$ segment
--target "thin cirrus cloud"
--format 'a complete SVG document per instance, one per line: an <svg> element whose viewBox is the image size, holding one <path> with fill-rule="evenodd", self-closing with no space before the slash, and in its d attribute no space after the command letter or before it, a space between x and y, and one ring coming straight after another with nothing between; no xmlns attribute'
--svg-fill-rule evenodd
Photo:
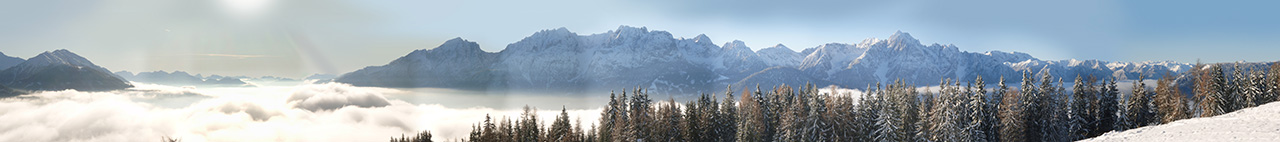
<svg viewBox="0 0 1280 142"><path fill-rule="evenodd" d="M225 57L241 59L250 58L267 57L264 55L250 55L232 54L201 54L201 56L218 57Z"/></svg>

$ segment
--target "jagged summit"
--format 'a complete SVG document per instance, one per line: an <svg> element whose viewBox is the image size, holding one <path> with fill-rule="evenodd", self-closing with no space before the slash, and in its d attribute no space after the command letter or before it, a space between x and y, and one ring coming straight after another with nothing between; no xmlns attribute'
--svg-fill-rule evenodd
<svg viewBox="0 0 1280 142"><path fill-rule="evenodd" d="M920 42L909 34L909 33L898 31L885 40L888 47L894 49L901 50L920 47L925 47Z"/></svg>
<svg viewBox="0 0 1280 142"><path fill-rule="evenodd" d="M575 36L577 35L566 28L562 27L555 29L543 30L536 32L532 35L522 39L521 41L532 41L536 40L557 39L565 38Z"/></svg>
<svg viewBox="0 0 1280 142"><path fill-rule="evenodd" d="M476 42L468 41L459 37L448 40L439 46L435 48L431 49L431 51L436 52L463 52L467 53L484 52L479 46Z"/></svg>
<svg viewBox="0 0 1280 142"><path fill-rule="evenodd" d="M906 41L910 42L912 41L916 41L916 39L909 34L910 33L900 31L896 31L895 33L891 35L888 39L890 41Z"/></svg>
<svg viewBox="0 0 1280 142"><path fill-rule="evenodd" d="M672 39L673 37L669 32L656 30L652 31L648 30L647 27L634 27L623 25L617 29L607 33L607 34L611 35L612 41L640 41L645 40L668 39Z"/></svg>
<svg viewBox="0 0 1280 142"><path fill-rule="evenodd" d="M624 33L641 33L648 32L648 31L647 27L636 27L625 25L621 25L613 32Z"/></svg>
<svg viewBox="0 0 1280 142"><path fill-rule="evenodd" d="M725 43L722 47L723 48L727 50L745 50L750 51L750 49L745 43L745 42L738 40L733 40L735 41Z"/></svg>
<svg viewBox="0 0 1280 142"><path fill-rule="evenodd" d="M708 37L704 34L700 34L696 36L693 38L694 42L703 43L713 43L709 37ZM1 53L0 55L2 55Z"/></svg>

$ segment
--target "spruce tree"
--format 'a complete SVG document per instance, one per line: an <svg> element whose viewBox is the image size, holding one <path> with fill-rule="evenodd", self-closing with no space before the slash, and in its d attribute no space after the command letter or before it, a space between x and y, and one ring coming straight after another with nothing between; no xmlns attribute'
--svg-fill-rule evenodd
<svg viewBox="0 0 1280 142"><path fill-rule="evenodd" d="M519 121L517 121L516 137L516 141L523 142L538 142L542 136L542 129L541 129L537 119L536 109L526 105L523 109L524 110Z"/></svg>
<svg viewBox="0 0 1280 142"><path fill-rule="evenodd" d="M1022 117L1020 118L1023 123L1024 130L1022 134L1024 139L1032 141L1044 141L1043 131L1044 129L1041 121L1046 114L1043 113L1044 105L1040 102L1043 102L1041 91L1043 90L1035 86L1034 81L1035 83L1034 75L1029 72L1024 72L1019 95L1020 100L1019 104L1024 107Z"/></svg>
<svg viewBox="0 0 1280 142"><path fill-rule="evenodd" d="M724 101L721 101L719 114L718 121L715 121L717 127L716 131L716 135L718 138L714 141L723 142L732 142L737 141L736 136L738 132L739 120L738 107L735 106L735 103L733 93L727 89L725 95Z"/></svg>
<svg viewBox="0 0 1280 142"><path fill-rule="evenodd" d="M593 129L597 134L597 141L608 142L615 141L615 138L613 134L613 128L617 126L616 122L618 121L618 117L621 109L622 110L620 103L614 92L610 92L609 101L607 105L601 113L601 120L599 121L600 125L597 129Z"/></svg>
<svg viewBox="0 0 1280 142"><path fill-rule="evenodd" d="M1091 99L1087 99L1094 97L1089 93L1089 89L1081 76L1077 76L1073 84L1073 90L1069 100L1071 105L1067 108L1070 125L1068 126L1070 130L1070 136L1071 140L1078 140L1088 138L1091 129L1090 125L1094 119L1088 112L1088 109L1092 107Z"/></svg>
<svg viewBox="0 0 1280 142"><path fill-rule="evenodd" d="M1267 79L1263 81L1262 85L1265 86L1264 96L1262 98L1262 102L1267 103L1278 101L1280 101L1280 62L1272 62L1266 76Z"/></svg>
<svg viewBox="0 0 1280 142"><path fill-rule="evenodd" d="M874 92L879 92L879 89L872 89L869 85L858 99L858 103L856 105L856 112L854 120L854 136L858 136L852 141L872 141L877 137L875 132L879 129L876 123L878 119L880 109L879 104L882 100L878 100ZM876 88L880 88L878 84ZM747 133L741 131L739 133Z"/></svg>
<svg viewBox="0 0 1280 142"><path fill-rule="evenodd" d="M669 98L669 100L664 103L659 104L654 122L652 126L650 134L653 135L651 140L656 141L678 142L686 140L681 135L686 131L682 131L681 126L683 118L682 112L680 110L678 105L673 98Z"/></svg>
<svg viewBox="0 0 1280 142"><path fill-rule="evenodd" d="M1067 100L1070 95L1066 94L1064 86L1063 78L1057 78L1057 85L1055 85L1053 90L1049 97L1052 104L1051 109L1052 111L1051 130L1049 135L1052 141L1071 141L1069 125L1070 123L1069 115L1067 110L1069 103Z"/></svg>
<svg viewBox="0 0 1280 142"><path fill-rule="evenodd" d="M978 76L975 80L973 89L977 89L971 93L971 98L969 104L971 109L970 120L970 127L976 127L972 132L974 136L972 141L994 141L998 140L997 135L996 122L998 121L996 117L997 115L996 105L991 101L985 88L985 83L982 77Z"/></svg>
<svg viewBox="0 0 1280 142"><path fill-rule="evenodd" d="M1248 107L1253 107L1271 102L1268 98L1269 91L1266 89L1269 87L1266 83L1266 74L1261 69L1257 69L1251 68L1248 79L1248 100Z"/></svg>
<svg viewBox="0 0 1280 142"><path fill-rule="evenodd" d="M572 129L568 119L567 109L562 106L562 113L556 116L556 118L553 122L551 128L547 132L546 140L553 141L570 141L573 137L573 129Z"/></svg>
<svg viewBox="0 0 1280 142"><path fill-rule="evenodd" d="M702 102L707 101L707 94L702 94L697 101L692 101L685 104L685 120L682 124L683 129L685 130L681 136L690 141L709 141L708 133L708 129L712 129L708 124L710 120L705 114L710 112L703 111L705 106L701 106Z"/></svg>
<svg viewBox="0 0 1280 142"><path fill-rule="evenodd" d="M626 131L628 132L625 141L650 141L655 140L651 137L652 127L654 125L653 116L652 100L648 98L648 93L641 89L636 89L633 94L629 103L629 120Z"/></svg>
<svg viewBox="0 0 1280 142"><path fill-rule="evenodd" d="M1224 79L1218 83L1221 87L1222 96L1222 100L1221 102L1224 109L1223 114L1228 113L1243 108L1245 100L1243 99L1244 97L1243 81L1244 76L1241 72L1245 69L1242 69L1239 63L1234 63L1232 68L1232 72L1231 76L1223 75Z"/></svg>
<svg viewBox="0 0 1280 142"><path fill-rule="evenodd" d="M1098 115L1099 127L1093 131L1096 135L1120 129L1121 128L1116 125L1121 122L1118 119L1118 111L1120 108L1118 97L1118 91L1115 86L1116 79L1113 77L1104 83L1104 86L1098 87L1099 91L1098 105L1099 109Z"/></svg>
<svg viewBox="0 0 1280 142"><path fill-rule="evenodd" d="M1147 90L1144 81L1146 77L1139 75L1139 79L1133 83L1133 88L1132 92L1128 98L1126 103L1128 110L1126 110L1128 122L1127 129L1129 129L1146 126L1152 122L1154 114L1152 107L1150 94Z"/></svg>

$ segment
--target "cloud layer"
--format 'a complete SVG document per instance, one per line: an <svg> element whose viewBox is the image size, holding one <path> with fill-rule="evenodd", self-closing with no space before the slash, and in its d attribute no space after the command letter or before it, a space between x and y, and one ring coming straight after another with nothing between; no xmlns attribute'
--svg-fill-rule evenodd
<svg viewBox="0 0 1280 142"><path fill-rule="evenodd" d="M294 107L313 111L328 110L332 110L348 106L369 107L384 107L390 105L389 101L379 93L357 89L349 85L333 83L320 84L313 87L303 87L296 90L286 101L292 103Z"/></svg>
<svg viewBox="0 0 1280 142"><path fill-rule="evenodd" d="M516 117L520 110L500 110L488 108L453 108L432 104L411 104L401 100L388 99L382 94L395 89L358 87L342 84L312 84L286 87L218 88L200 89L141 85L133 90L104 92L51 91L0 100L0 141L157 141L161 136L175 137L187 142L225 141L386 141L389 137L425 130L433 131L437 140L453 139L465 137L471 125L484 119L485 114L491 115L495 118ZM584 126L598 120L599 109L585 110L570 110L571 119L581 119ZM539 110L540 120L551 120L560 111L556 110ZM164 103L185 102L181 99L168 98L196 98L188 104L170 108Z"/></svg>

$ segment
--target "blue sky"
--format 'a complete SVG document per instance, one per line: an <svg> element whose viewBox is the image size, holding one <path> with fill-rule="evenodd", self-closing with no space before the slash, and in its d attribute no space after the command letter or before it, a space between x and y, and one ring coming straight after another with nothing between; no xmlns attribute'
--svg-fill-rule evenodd
<svg viewBox="0 0 1280 142"><path fill-rule="evenodd" d="M160 0L110 1L39 0L41 1L0 1L0 51L8 55L29 58L40 52L66 48L110 69L135 71L178 70L208 74L300 77L313 73L344 73L367 66L384 64L415 49L433 48L448 39L458 37L478 42L484 50L494 52L539 30L565 27L579 34L602 33L622 25L640 26L667 31L678 37L690 37L706 33L715 43L742 40L755 50L781 43L796 50L833 42L854 43L867 38L886 38L895 31L904 31L927 43L953 44L966 51L981 52L993 50L1026 52L1042 59L1096 59L1118 61L1170 60L1184 62L1274 61L1280 59L1280 27L1280 11L1272 7L1280 4L1275 1L1118 1L1096 0L1062 1L955 1L935 0L879 1L848 0L832 1L705 0L701 1L662 0L631 1L601 0L499 1L493 0L442 1L438 0L204 0L182 1Z"/></svg>

